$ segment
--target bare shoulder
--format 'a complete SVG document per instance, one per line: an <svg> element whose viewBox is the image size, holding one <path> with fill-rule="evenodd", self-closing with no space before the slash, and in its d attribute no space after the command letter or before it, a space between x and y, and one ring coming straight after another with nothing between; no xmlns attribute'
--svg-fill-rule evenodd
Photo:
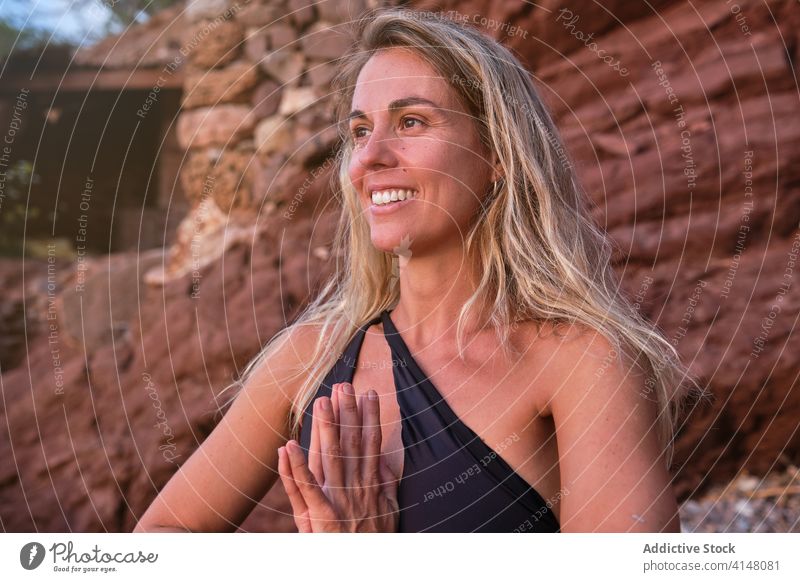
<svg viewBox="0 0 800 582"><path fill-rule="evenodd" d="M643 390L645 375L628 354L620 354L611 340L599 331L581 326L568 326L553 334L543 334L538 355L546 362L547 380L542 391L540 414L552 417L558 446L560 484L565 494L562 502L560 520L563 532L679 531L676 502L670 486L670 477L661 458L664 452L658 437L658 415L655 400L648 398Z"/></svg>
<svg viewBox="0 0 800 582"><path fill-rule="evenodd" d="M321 325L313 324L293 325L283 331L273 352L257 364L244 389L254 393L266 386L280 386L283 397L289 401L294 401L303 379L303 374L311 364L316 345L321 333Z"/></svg>
<svg viewBox="0 0 800 582"><path fill-rule="evenodd" d="M582 324L570 323L547 322L526 322L520 325L523 340L528 347L526 367L541 380L538 384L536 396L539 413L543 416L551 416L553 399L563 392L564 385L585 385L590 378L598 379L604 376L611 378L625 373L624 366L621 366L618 352L608 338L597 330Z"/></svg>

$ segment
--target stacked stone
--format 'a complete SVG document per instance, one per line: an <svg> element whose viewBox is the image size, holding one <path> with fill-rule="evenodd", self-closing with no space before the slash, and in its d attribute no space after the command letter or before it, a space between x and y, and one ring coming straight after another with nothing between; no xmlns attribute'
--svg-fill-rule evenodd
<svg viewBox="0 0 800 582"><path fill-rule="evenodd" d="M586 190L597 201L596 216L625 252L618 266L630 297L658 324L716 396L716 404L694 412L678 434L675 487L681 500L696 496L704 486L728 483L740 468L760 477L782 466L797 467L799 409L796 316L800 309L797 279L800 131L797 121L797 53L800 13L784 0L737 0L736 4L656 0L645 5L617 0L571 7L573 15L557 10L528 10L530 4L444 0L437 7L510 25L492 30L499 37L513 26L528 34L505 39L534 70ZM320 175L306 191L301 207L289 222L282 211L266 219L268 205L292 201L311 171L303 167L300 131L319 132L313 115L328 114L325 83L337 67L313 51L311 31L338 29L348 19L326 14L327 4L243 2L240 9L187 53L182 139L188 149L183 178L189 181L195 209L181 226L194 251L187 264L203 272L139 291L137 273L160 260L158 256L112 257L87 285L110 285L85 294L82 302L62 294L67 316L58 320L58 343L50 343L48 331L26 335L27 363L13 367L15 345L0 345L6 415L0 457L18 462L0 464L0 514L7 531L128 531L178 467L213 429L215 397L243 368L269 338L295 316L314 285L334 267L326 254L338 208L327 197L326 178ZM291 531L294 527L289 503L278 484L241 526L248 531ZM762 503L737 512L775 530L796 504L779 496L785 481L766 480L747 498L775 499L775 519L761 520ZM48 265L25 264L26 308L47 323ZM222 259L202 270L191 259L219 255L234 237L231 208L257 214L258 235L228 249ZM186 10L192 21L185 44L234 4L193 0ZM285 158L290 179L282 189L270 164ZM624 64L626 76L598 56L597 46ZM253 118L224 140L217 133L250 114ZM6 280L0 288L14 302L9 266L0 264ZM683 523L697 524L695 506L683 504ZM157 424L156 403L169 421L169 436ZM315 101L303 108L303 89L311 87ZM250 181L245 189L237 181L258 163ZM214 170L213 158L224 158L229 168ZM161 453L174 444L176 464ZM315 217L307 208L325 200ZM430 10L428 2L410 3ZM91 304L91 318L81 314ZM68 337L82 337L74 347Z"/></svg>
<svg viewBox="0 0 800 582"><path fill-rule="evenodd" d="M301 0L195 0L188 3L184 15L190 23L180 50L185 79L181 114L177 121L178 141L187 153L179 176L192 208L179 229L168 266L148 273L148 282L159 283L182 276L199 261L191 259L191 245L203 247L200 266L210 263L239 238L251 238L253 226L290 204L304 178L333 155L337 139L330 82L336 71L336 60L352 45L347 25L376 3L360 0L346 2Z"/></svg>

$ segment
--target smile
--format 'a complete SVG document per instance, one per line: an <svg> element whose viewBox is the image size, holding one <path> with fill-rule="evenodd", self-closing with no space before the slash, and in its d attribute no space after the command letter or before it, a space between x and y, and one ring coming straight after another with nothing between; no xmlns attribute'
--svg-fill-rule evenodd
<svg viewBox="0 0 800 582"><path fill-rule="evenodd" d="M401 202L409 199L413 199L417 194L417 190L403 189L386 189L388 190L377 191L373 191L371 196L373 204L378 206L387 205L396 202Z"/></svg>
<svg viewBox="0 0 800 582"><path fill-rule="evenodd" d="M408 205L414 203L418 195L418 191L409 189L388 189L379 191L373 191L372 196L372 203L369 207L369 212L374 216L378 216L386 214L390 214L401 210Z"/></svg>

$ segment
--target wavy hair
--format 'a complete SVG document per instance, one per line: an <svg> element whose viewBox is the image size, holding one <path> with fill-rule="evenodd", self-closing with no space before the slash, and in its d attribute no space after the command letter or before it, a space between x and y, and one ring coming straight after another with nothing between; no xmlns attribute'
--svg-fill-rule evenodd
<svg viewBox="0 0 800 582"><path fill-rule="evenodd" d="M425 59L449 84L478 126L482 143L496 153L504 176L483 205L465 240L467 256L475 257L481 268L476 290L460 310L456 335L461 358L465 323L482 306L488 306L488 320L504 350L508 350L510 331L518 321L579 324L602 334L611 344L610 359L629 357L647 374L646 390L658 399L658 431L668 468L672 463L675 426L690 393L700 387L680 361L675 347L621 294L619 282L611 268L612 242L592 221L587 199L579 186L556 127L535 88L529 73L506 47L467 24L434 13L395 8L375 8L355 22L353 47L339 60L340 70L332 82L340 140L337 156L336 189L342 207L334 242L333 257L342 257L333 274L292 324L278 332L246 367L240 380L231 386L243 386L258 367L289 340L291 331L305 326L312 329L316 340L312 354L294 372L305 377L296 394L290 420L292 439L298 436L302 414L317 388L360 326L397 305L400 295L399 279L392 276L392 254L376 250L348 171L353 146L345 124L359 72L369 58L382 49L403 47Z"/></svg>

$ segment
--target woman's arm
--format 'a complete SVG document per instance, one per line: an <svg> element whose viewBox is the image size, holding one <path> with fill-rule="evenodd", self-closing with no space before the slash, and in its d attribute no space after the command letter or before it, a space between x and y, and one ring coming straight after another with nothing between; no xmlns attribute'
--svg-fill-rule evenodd
<svg viewBox="0 0 800 582"><path fill-rule="evenodd" d="M645 397L644 375L639 371L616 362L610 355L612 347L599 333L587 331L578 335L571 332L560 346L548 370L558 379L549 390L549 411L553 417L556 430L562 491L560 515L561 532L680 532L677 504L657 436L657 406L652 393Z"/></svg>
<svg viewBox="0 0 800 582"><path fill-rule="evenodd" d="M173 476L141 518L133 532L181 531L198 532L219 532L234 531L269 490L278 478L278 448L286 443L289 436L288 413L303 377L290 378L291 373L311 351L316 337L310 328L297 328L290 333L291 339L254 373L211 434Z"/></svg>

